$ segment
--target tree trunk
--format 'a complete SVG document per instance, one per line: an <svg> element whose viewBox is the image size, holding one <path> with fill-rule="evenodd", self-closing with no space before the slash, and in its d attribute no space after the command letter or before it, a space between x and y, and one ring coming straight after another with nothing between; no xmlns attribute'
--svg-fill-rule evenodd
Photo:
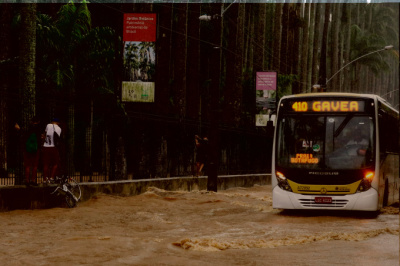
<svg viewBox="0 0 400 266"><path fill-rule="evenodd" d="M2 73L0 77L0 178L7 177L7 144L7 137L9 129L9 124L7 112L7 105L9 97L7 95L9 88L10 80L8 79L8 75L3 74L6 69L11 68L4 63L3 62L0 66ZM11 4L0 4L0 43L2 44L2 48L0 50L0 62L10 59L10 51L11 45L10 41L11 31Z"/></svg>
<svg viewBox="0 0 400 266"><path fill-rule="evenodd" d="M255 30L254 28L255 36L255 42L253 45L254 49L253 47L254 52L253 57L254 69L253 67L254 77L256 71L263 71L264 58L265 42L265 29L266 5L264 4L255 4L254 13L254 22Z"/></svg>
<svg viewBox="0 0 400 266"><path fill-rule="evenodd" d="M316 10L317 4L311 4L310 24L309 27L310 28L309 33L309 41L308 56L307 73L308 71L307 77L306 88L305 92L309 92L311 89L312 85L313 65L314 37L315 31L314 26L315 28L316 14Z"/></svg>
<svg viewBox="0 0 400 266"><path fill-rule="evenodd" d="M255 97L254 85L253 68L254 64L253 59L254 35L255 37L254 28L254 14L255 4L246 4L246 14L245 16L247 33L245 33L246 41L244 51L244 62L243 66L244 70L243 87L243 111L244 115L242 120L244 126L253 126L254 122L255 104L254 105Z"/></svg>
<svg viewBox="0 0 400 266"><path fill-rule="evenodd" d="M211 89L211 110L210 125L209 146L208 150L209 156L207 190L216 192L217 190L219 162L220 147L219 136L219 116L221 115L219 111L220 91L221 55L221 49L214 49L214 47L210 47L211 66L210 67ZM221 47L221 36L222 20L219 18L212 20L213 32L211 42L213 46ZM221 10L221 5L213 5L213 14L220 14Z"/></svg>
<svg viewBox="0 0 400 266"><path fill-rule="evenodd" d="M19 90L20 92L22 105L21 124L24 133L28 130L29 123L35 114L36 86L35 62L36 50L36 4L21 4L21 26L20 37L19 76ZM22 180L22 168L19 168L20 171L17 175L21 178L17 178L15 183L19 185ZM22 162L22 158L21 149L17 147L17 150L19 161Z"/></svg>
<svg viewBox="0 0 400 266"><path fill-rule="evenodd" d="M301 22L300 16L301 4L297 3L292 5L290 9L290 19L289 17L290 25L290 49L290 55L288 59L288 63L291 67L290 74L299 75L300 55L300 20ZM301 92L301 85L298 81L292 84L292 90L295 95Z"/></svg>
<svg viewBox="0 0 400 266"><path fill-rule="evenodd" d="M264 4L255 4L254 13L254 23L255 29L254 27L255 36L254 49L253 47L254 52L253 57L254 67L253 72L265 70L263 68L264 59L265 35L265 23L266 9L266 5Z"/></svg>
<svg viewBox="0 0 400 266"><path fill-rule="evenodd" d="M35 85L35 66L36 44L36 4L21 4L21 27L20 50L20 65L19 74L20 88L22 99L22 114L21 121L22 127L25 131L29 124L29 122L35 114L35 98L36 94Z"/></svg>
<svg viewBox="0 0 400 266"><path fill-rule="evenodd" d="M327 53L328 33L330 14L330 4L326 3L328 4L325 4L325 10L324 25L322 38L321 49L320 67L319 78L319 84L326 86L327 74Z"/></svg>
<svg viewBox="0 0 400 266"><path fill-rule="evenodd" d="M180 8L176 9L174 30L175 30L173 41L175 42L173 46L174 48L173 52L174 54L173 58L174 72L174 86L173 90L175 91L176 99L176 106L181 122L186 116L186 93L187 95L186 88L187 77L186 75L187 67L186 62L187 64L187 29L188 25L187 22L188 18L187 14L188 10L188 3L176 5Z"/></svg>
<svg viewBox="0 0 400 266"><path fill-rule="evenodd" d="M156 63L157 65L157 69L161 69L161 73L156 75L156 84L164 84L164 88L156 88L156 95L155 104L157 109L160 113L167 114L171 111L169 109L170 103L170 97L171 77L172 79L171 70L171 55L172 45L171 47L173 33L168 29L172 29L172 18L174 9L172 4L165 3L162 8L156 11L159 13L159 27L158 32L159 38L157 39L157 43L156 47L157 51L157 55L163 55L157 57Z"/></svg>
<svg viewBox="0 0 400 266"><path fill-rule="evenodd" d="M92 178L92 152L93 132L93 101L92 99L90 100L89 109L90 109L89 114L89 122L87 128L86 126L86 130L85 153L85 166L84 164L85 170L84 168L85 173L84 174L89 176L90 177L89 181L93 181Z"/></svg>
<svg viewBox="0 0 400 266"><path fill-rule="evenodd" d="M339 38L341 19L340 21L341 13L341 4L334 4L333 7L332 18L333 16L332 31L332 48L331 63L332 61L331 68L331 76L335 74L339 69L339 60L340 56L339 49ZM328 86L330 85L330 90L328 91L335 91L333 92L339 91L340 83L340 73L333 77Z"/></svg>
<svg viewBox="0 0 400 266"><path fill-rule="evenodd" d="M229 16L236 18L236 20L228 19L224 19L224 35L226 38L226 43L227 47L224 47L223 52L224 57L223 62L225 62L224 67L225 79L226 79L224 91L224 106L222 115L224 116L224 120L230 125L228 126L238 127L240 122L242 102L242 57L244 41L244 18L245 4L240 4L238 5L232 5L229 10ZM232 51L235 53L227 52L224 51Z"/></svg>
<svg viewBox="0 0 400 266"><path fill-rule="evenodd" d="M76 174L75 173L74 159L75 136L75 106L73 100L69 101L71 102L68 107L68 116L67 127L68 133L67 131L68 137L66 138L67 140L66 155L66 174L71 176ZM72 95L69 97L73 97Z"/></svg>
<svg viewBox="0 0 400 266"><path fill-rule="evenodd" d="M188 18L188 22L187 35L190 37L187 40L187 89L191 93L186 93L187 101L188 102L187 109L187 116L191 119L199 121L200 99L201 96L200 91L200 32L200 22L198 18L198 14L200 13L200 4L190 4L189 6L187 20ZM200 124L198 129L200 132Z"/></svg>
<svg viewBox="0 0 400 266"><path fill-rule="evenodd" d="M352 21L351 10L353 5L351 4L348 4L344 5L345 10L344 13L346 16L345 25L345 33L344 56L344 60L343 65L344 65L350 62L351 58L350 59L351 49L351 31ZM346 92L350 90L351 82L351 73L350 69L344 69L343 77L344 81L343 90L344 91Z"/></svg>
<svg viewBox="0 0 400 266"><path fill-rule="evenodd" d="M301 79L300 77L301 91L303 93L307 91L308 82L308 60L310 44L309 43L309 35L310 23L309 25L310 12L311 4L305 2L304 7L304 15L303 19L304 23L303 25L301 54L300 55L300 71Z"/></svg>
<svg viewBox="0 0 400 266"><path fill-rule="evenodd" d="M282 18L282 28L281 43L280 58L281 62L279 72L286 75L289 74L288 61L288 44L289 24L289 4L285 3L284 5L283 3Z"/></svg>
<svg viewBox="0 0 400 266"><path fill-rule="evenodd" d="M315 21L314 31L313 50L313 56L312 67L313 65L312 74L312 82L311 86L318 83L320 60L319 61L320 55L319 49L320 50L321 49L320 36L321 27L320 25L321 21L323 4L316 4Z"/></svg>
<svg viewBox="0 0 400 266"><path fill-rule="evenodd" d="M268 51L265 55L264 65L264 69L272 70L273 68L272 62L273 60L273 50L272 50L274 38L273 36L274 32L273 33L274 25L274 11L275 13L274 5L267 4L266 7L266 13L265 28L266 26L265 35L265 47L267 47L267 51Z"/></svg>
<svg viewBox="0 0 400 266"><path fill-rule="evenodd" d="M126 180L127 174L127 162L125 152L125 148L124 141L122 136L119 136L117 142L116 140L116 144L115 151L116 149L114 164L114 170L113 177L114 175L114 180Z"/></svg>
<svg viewBox="0 0 400 266"><path fill-rule="evenodd" d="M250 69L252 68L252 58L253 60L252 53L253 42L254 30L254 10L253 4L248 4L247 6L245 19L246 21L246 27L247 31L245 35L246 41L245 41L244 62L244 67L246 72Z"/></svg>
<svg viewBox="0 0 400 266"><path fill-rule="evenodd" d="M283 4L281 3L277 3L276 5L275 3L274 30L273 28L274 35L273 33L274 38L273 45L273 52L274 56L273 57L273 61L272 65L274 70L279 72L280 68L281 60L280 61L281 45L281 37L282 33L281 29L282 23L282 16Z"/></svg>
<svg viewBox="0 0 400 266"><path fill-rule="evenodd" d="M234 97L235 99L233 103L233 107L234 123L237 128L240 124L242 115L243 97L243 60L242 56L244 53L244 44L245 36L244 38L245 26L245 20L246 4L239 4L238 16L237 17L236 44L236 48L234 70L235 83L234 90Z"/></svg>

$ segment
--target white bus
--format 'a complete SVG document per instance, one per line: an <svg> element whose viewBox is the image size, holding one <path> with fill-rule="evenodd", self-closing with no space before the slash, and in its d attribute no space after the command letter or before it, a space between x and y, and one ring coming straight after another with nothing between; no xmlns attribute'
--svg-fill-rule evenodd
<svg viewBox="0 0 400 266"><path fill-rule="evenodd" d="M377 211L384 206L389 205L399 200L399 190L398 123L399 113L383 99L376 95L343 93L310 93L283 97L280 101L278 106L272 160L272 174L273 208L280 209L323 209Z"/></svg>

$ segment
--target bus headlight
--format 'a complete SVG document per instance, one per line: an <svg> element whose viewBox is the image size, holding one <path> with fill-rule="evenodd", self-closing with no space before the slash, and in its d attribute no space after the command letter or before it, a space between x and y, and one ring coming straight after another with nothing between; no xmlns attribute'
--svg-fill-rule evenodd
<svg viewBox="0 0 400 266"><path fill-rule="evenodd" d="M369 190L371 187L371 183L374 177L374 172L368 171L367 173L366 171L364 178L362 179L357 191L359 192L363 192Z"/></svg>
<svg viewBox="0 0 400 266"><path fill-rule="evenodd" d="M276 177L278 182L278 185L281 189L292 192L292 190L290 186L287 181L286 177L280 172L277 171L276 173Z"/></svg>

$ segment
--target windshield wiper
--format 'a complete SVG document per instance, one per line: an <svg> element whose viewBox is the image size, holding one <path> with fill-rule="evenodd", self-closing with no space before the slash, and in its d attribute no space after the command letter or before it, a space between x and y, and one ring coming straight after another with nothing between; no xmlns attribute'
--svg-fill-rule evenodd
<svg viewBox="0 0 400 266"><path fill-rule="evenodd" d="M342 131L346 126L351 119L354 115L355 114L348 114L341 124L339 126L334 133L334 138L338 137Z"/></svg>

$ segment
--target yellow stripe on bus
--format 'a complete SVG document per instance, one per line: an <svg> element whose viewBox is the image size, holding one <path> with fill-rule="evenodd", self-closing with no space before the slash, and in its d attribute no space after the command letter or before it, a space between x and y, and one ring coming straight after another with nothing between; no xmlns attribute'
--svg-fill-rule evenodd
<svg viewBox="0 0 400 266"><path fill-rule="evenodd" d="M299 184L290 180L287 180L291 188L294 193L303 194L309 194L330 195L334 194L339 195L352 194L356 193L357 190L360 184L361 180L350 184L342 185L315 185L303 184Z"/></svg>

